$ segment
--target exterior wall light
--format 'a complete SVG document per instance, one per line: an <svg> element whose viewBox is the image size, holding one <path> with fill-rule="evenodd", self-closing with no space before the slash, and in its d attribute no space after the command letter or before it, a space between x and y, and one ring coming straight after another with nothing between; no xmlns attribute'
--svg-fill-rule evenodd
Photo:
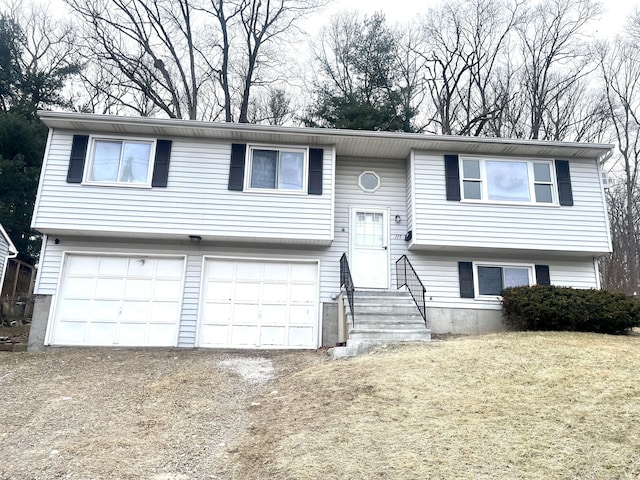
<svg viewBox="0 0 640 480"><path fill-rule="evenodd" d="M189 237L191 244L196 245L200 244L202 239L201 236L195 235L190 235Z"/></svg>
<svg viewBox="0 0 640 480"><path fill-rule="evenodd" d="M398 225L401 221L401 216L399 215L395 215L395 221Z"/></svg>

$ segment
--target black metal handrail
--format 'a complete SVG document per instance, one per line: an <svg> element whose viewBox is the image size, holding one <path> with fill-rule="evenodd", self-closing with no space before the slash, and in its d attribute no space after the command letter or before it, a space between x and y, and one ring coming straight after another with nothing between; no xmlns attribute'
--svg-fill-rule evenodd
<svg viewBox="0 0 640 480"><path fill-rule="evenodd" d="M426 308L425 303L426 289L406 255L402 255L396 262L396 276L398 285L398 289L405 285L410 293L423 319L426 324Z"/></svg>
<svg viewBox="0 0 640 480"><path fill-rule="evenodd" d="M353 324L355 323L354 316L354 292L355 288L353 282L349 266L346 253L343 253L340 259L340 289L344 286L346 293Z"/></svg>

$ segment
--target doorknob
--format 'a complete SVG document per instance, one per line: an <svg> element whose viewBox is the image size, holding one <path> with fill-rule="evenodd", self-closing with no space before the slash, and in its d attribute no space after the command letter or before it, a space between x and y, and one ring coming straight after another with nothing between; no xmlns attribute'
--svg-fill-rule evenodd
<svg viewBox="0 0 640 480"><path fill-rule="evenodd" d="M382 247L386 250L389 248L386 246Z"/></svg>

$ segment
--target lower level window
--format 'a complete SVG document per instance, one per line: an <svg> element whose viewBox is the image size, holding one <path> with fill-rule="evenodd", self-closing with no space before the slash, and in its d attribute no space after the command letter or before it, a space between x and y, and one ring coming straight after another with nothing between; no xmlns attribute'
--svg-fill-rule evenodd
<svg viewBox="0 0 640 480"><path fill-rule="evenodd" d="M478 294L483 295L497 296L501 294L502 290L505 288L520 286L527 286L532 284L532 266L502 266L476 265L477 270Z"/></svg>
<svg viewBox="0 0 640 480"><path fill-rule="evenodd" d="M294 150L251 148L250 164L249 187L253 189L262 189L303 191L305 172L305 151L298 151Z"/></svg>

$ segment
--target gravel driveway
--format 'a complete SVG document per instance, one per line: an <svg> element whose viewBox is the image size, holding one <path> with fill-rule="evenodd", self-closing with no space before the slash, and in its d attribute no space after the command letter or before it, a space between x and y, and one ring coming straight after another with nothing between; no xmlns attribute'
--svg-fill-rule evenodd
<svg viewBox="0 0 640 480"><path fill-rule="evenodd" d="M237 479L229 454L235 439L248 425L248 410L257 407L261 396L275 394L279 384L300 370L327 360L325 352L228 352L168 349L78 349L54 351L42 354L0 352L0 403L2 419L0 427L0 479L67 479L71 480L124 479L170 480Z"/></svg>

